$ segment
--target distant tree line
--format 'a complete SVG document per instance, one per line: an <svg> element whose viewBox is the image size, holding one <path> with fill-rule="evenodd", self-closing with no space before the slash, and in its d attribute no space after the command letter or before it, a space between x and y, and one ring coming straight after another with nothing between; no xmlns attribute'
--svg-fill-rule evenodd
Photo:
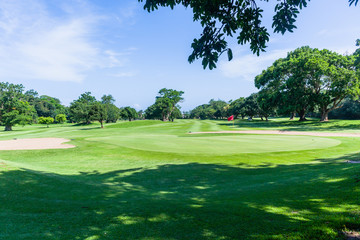
<svg viewBox="0 0 360 240"><path fill-rule="evenodd" d="M167 121L182 117L178 103L184 99L180 96L185 92L165 88L160 90L155 102L144 113L142 110L138 111L130 106L122 107L118 108L115 104L115 100L112 95L103 95L99 101L90 92L86 92L80 95L79 98L71 102L69 107L62 105L59 99L45 95L40 95L34 90L24 91L24 86L20 84L14 84L6 82L0 82L0 125L4 126L6 131L11 131L13 126L18 125L23 125L35 123L45 124L48 128L50 124L68 122L82 124L89 124L93 121L99 122L102 129L105 123L115 123L118 119L132 121L136 119L159 119L163 121Z"/></svg>
<svg viewBox="0 0 360 240"><path fill-rule="evenodd" d="M292 120L298 115L295 113L290 115L282 112L276 108L270 111L265 110L261 104L261 97L259 97L259 93L254 93L247 97L241 97L238 99L227 102L222 100L212 100L207 104L203 104L196 107L192 110L188 112L184 112L182 118L199 119L225 119L233 114L235 119L246 119L252 120L255 116L263 120L268 120L269 117L288 117ZM330 112L328 116L332 119L347 119L351 120L360 119L360 101L349 98L345 98L341 103L342 108L338 108ZM321 112L317 110L306 113L308 117L321 118ZM221 102L223 108L215 110L212 104L214 102ZM215 116L214 112L218 112Z"/></svg>
<svg viewBox="0 0 360 240"><path fill-rule="evenodd" d="M255 86L260 90L246 98L242 97L228 103L221 100L210 100L209 104L204 104L197 107L190 111L190 118L209 119L220 119L233 114L235 118L242 118L247 117L251 119L256 116L261 118L267 120L269 116L290 116L291 119L298 115L300 121L305 121L308 115L319 117L321 121L328 121L329 116L333 118L356 119L360 117L360 104L357 100L360 93L360 48L356 50L354 54L347 56L332 52L326 49L322 50L305 46L288 53L287 57L276 60L274 63L255 78ZM357 40L355 45L360 46L360 40Z"/></svg>
<svg viewBox="0 0 360 240"><path fill-rule="evenodd" d="M203 104L194 108L194 109L189 112L189 118L204 119L225 119L233 114L235 119L240 118L244 119L246 117L250 119L257 117L267 120L270 115L275 115L275 112L271 113L264 113L260 106L258 102L258 93L254 93L249 96L245 98L241 97L233 101L233 100L228 102L221 100L217 100L211 99L208 104Z"/></svg>

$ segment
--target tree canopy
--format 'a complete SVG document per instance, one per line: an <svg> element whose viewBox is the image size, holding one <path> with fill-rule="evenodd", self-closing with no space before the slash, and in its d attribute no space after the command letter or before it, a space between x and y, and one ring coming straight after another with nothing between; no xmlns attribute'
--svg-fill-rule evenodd
<svg viewBox="0 0 360 240"><path fill-rule="evenodd" d="M39 117L38 122L38 123L42 124L46 124L47 126L47 128L49 128L49 124L52 124L54 122L54 118L50 117Z"/></svg>
<svg viewBox="0 0 360 240"><path fill-rule="evenodd" d="M286 58L279 59L273 63L274 64L255 78L255 86L260 89L260 95L266 96L267 103L271 103L283 110L280 111L290 113L297 112L301 120L305 120L305 116L306 112L311 111L317 108L321 111L321 121L327 121L329 112L342 106L341 101L348 96L358 96L360 90L358 77L354 67L354 56L344 56L328 50L313 49L306 46L297 49L289 53Z"/></svg>
<svg viewBox="0 0 360 240"><path fill-rule="evenodd" d="M101 126L102 129L103 127L103 123L106 121L107 117L107 109L106 105L99 101L95 101L97 102L92 103L90 109L89 114L90 112L91 120L95 120L99 122Z"/></svg>
<svg viewBox="0 0 360 240"><path fill-rule="evenodd" d="M82 94L81 94L78 99L73 101L70 105L70 112L71 120L75 122L82 122L86 124L87 124L91 123L92 117L92 110L91 112L92 105L96 103L96 98L90 94L92 93L90 92L86 92Z"/></svg>
<svg viewBox="0 0 360 240"><path fill-rule="evenodd" d="M5 126L5 131L11 131L13 126L17 124L24 125L32 122L35 111L33 107L25 100L25 96L23 93L24 89L23 85L19 84L3 83L0 82L0 123Z"/></svg>
<svg viewBox="0 0 360 240"><path fill-rule="evenodd" d="M211 69L216 68L216 64L220 56L226 52L229 60L233 58L232 51L227 42L229 38L236 37L238 44L244 44L249 43L252 52L258 55L265 50L266 44L269 40L269 34L268 29L262 24L262 17L263 9L257 5L262 0L215 0L206 1L202 0L137 0L140 2L145 2L144 9L150 12L162 7L169 7L172 9L177 5L182 5L187 8L192 8L193 12L193 20L199 22L203 29L202 33L199 38L195 38L191 46L193 51L187 60L191 63L197 59L202 59L202 67ZM309 0L283 0L276 3L272 26L275 33L280 33L291 32L296 28L295 23L297 16L302 8L306 7ZM349 5L356 5L359 0L348 0ZM269 2L269 0L263 0L262 2Z"/></svg>
<svg viewBox="0 0 360 240"><path fill-rule="evenodd" d="M155 108L158 108L158 110L161 114L161 117L162 121L167 121L169 120L171 115L176 108L180 108L181 107L177 104L183 100L182 94L183 96L184 92L183 91L179 91L172 89L168 89L164 88L160 90L159 89L158 95L156 98L155 104Z"/></svg>
<svg viewBox="0 0 360 240"><path fill-rule="evenodd" d="M191 118L210 119L221 119L227 117L228 113L227 114L228 108L228 103L222 100L217 100L211 99L208 104L204 104L199 106L195 108L190 112L190 116Z"/></svg>
<svg viewBox="0 0 360 240"><path fill-rule="evenodd" d="M133 108L129 106L125 107L120 109L120 116L122 119L126 119L130 121L131 121L138 117L138 115L136 109Z"/></svg>
<svg viewBox="0 0 360 240"><path fill-rule="evenodd" d="M235 120L240 115L243 119L246 116L245 111L245 98L243 97L241 97L235 100L230 102L229 109L228 108L229 114L227 115L234 115Z"/></svg>

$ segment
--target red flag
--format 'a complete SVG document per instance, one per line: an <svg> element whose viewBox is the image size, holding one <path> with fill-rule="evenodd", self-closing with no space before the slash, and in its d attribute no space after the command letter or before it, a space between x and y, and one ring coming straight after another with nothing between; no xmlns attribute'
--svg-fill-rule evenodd
<svg viewBox="0 0 360 240"><path fill-rule="evenodd" d="M229 121L233 121L234 120L234 116L232 115L226 119Z"/></svg>

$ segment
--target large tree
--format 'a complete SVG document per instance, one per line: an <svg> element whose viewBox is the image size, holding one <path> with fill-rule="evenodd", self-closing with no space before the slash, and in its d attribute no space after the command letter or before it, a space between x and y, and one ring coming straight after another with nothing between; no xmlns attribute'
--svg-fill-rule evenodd
<svg viewBox="0 0 360 240"><path fill-rule="evenodd" d="M221 119L226 117L227 115L227 111L229 106L228 103L222 100L217 100L211 99L209 103L209 107L213 109L214 110L213 117L216 119Z"/></svg>
<svg viewBox="0 0 360 240"><path fill-rule="evenodd" d="M321 121L327 121L329 112L337 108L341 107L341 102L347 95L356 96L359 91L359 82L353 63L354 57L343 56L325 49L324 50L314 49L307 47L301 47L289 53L287 57L274 62L274 64L255 78L255 86L263 92L269 92L271 95L271 101L279 107L280 111L290 113L294 112L298 113L301 121L306 120L305 116L307 112L313 110L317 107L321 112Z"/></svg>
<svg viewBox="0 0 360 240"><path fill-rule="evenodd" d="M242 118L242 120L245 116L245 98L243 97L241 97L235 100L230 102L230 105L228 111L228 115L234 115L235 120L237 117L238 119L239 114Z"/></svg>
<svg viewBox="0 0 360 240"><path fill-rule="evenodd" d="M251 50L258 55L260 52L265 51L266 44L269 40L269 33L266 27L262 23L262 16L263 10L257 5L261 0L207 0L209 1L199 0L137 0L145 3L143 8L150 12L162 7L169 7L173 9L176 5L182 5L193 10L193 20L200 22L203 29L202 33L199 38L193 40L192 47L193 51L187 60L191 63L196 59L202 59L202 64L204 68L209 67L209 69L215 68L220 55L226 52L230 61L234 57L227 43L228 39L236 36L238 44L249 44ZM307 4L311 0L283 0L276 3L272 27L275 33L280 33L291 32L296 28L295 24L296 18L302 8L307 6ZM350 5L358 3L358 0L348 0ZM263 0L261 2L269 2L269 0Z"/></svg>
<svg viewBox="0 0 360 240"><path fill-rule="evenodd" d="M35 111L33 107L27 102L24 94L23 93L24 87L20 83L20 85L8 83L4 83L0 82L0 123L5 126L5 131L11 131L13 126L17 124L24 125L32 122Z"/></svg>
<svg viewBox="0 0 360 240"><path fill-rule="evenodd" d="M255 86L263 91L267 91L272 92L274 100L274 104L277 103L280 111L289 113L296 112L300 119L298 120L302 121L306 120L306 113L313 110L315 107L316 103L315 99L314 84L324 70L323 68L326 64L324 60L318 57L320 55L318 50L307 47L302 47L290 52L286 58L280 59L274 62L274 64L255 78Z"/></svg>
<svg viewBox="0 0 360 240"><path fill-rule="evenodd" d="M176 119L182 118L182 114L180 110L180 108L179 110L176 106L175 108L171 114L169 118L170 121L174 122L175 118Z"/></svg>
<svg viewBox="0 0 360 240"><path fill-rule="evenodd" d="M86 92L82 94L81 94L79 98L78 99L73 101L70 105L70 114L71 120L79 123L80 122L87 124L90 124L92 119L92 114L91 109L92 105L96 103L97 102L95 97L91 95L91 92Z"/></svg>
<svg viewBox="0 0 360 240"><path fill-rule="evenodd" d="M343 107L342 101L347 97L359 98L360 90L360 84L358 74L354 69L354 60L355 60L353 56L343 56L333 52L327 50L323 50L322 53L328 62L328 66L325 73L321 78L316 89L318 95L317 97L317 101L321 115L321 121L328 121L328 114L335 109Z"/></svg>
<svg viewBox="0 0 360 240"><path fill-rule="evenodd" d="M260 111L259 106L257 101L257 97L258 97L257 93L254 93L252 94L246 98L245 99L244 106L245 104L245 114L250 118L248 119L253 119L256 115L260 115Z"/></svg>
<svg viewBox="0 0 360 240"><path fill-rule="evenodd" d="M119 119L120 115L120 109L114 105L115 101L115 100L112 95L108 94L110 95L103 95L101 99L101 103L104 104L106 109L107 115L106 123L114 123Z"/></svg>
<svg viewBox="0 0 360 240"><path fill-rule="evenodd" d="M163 88L158 93L158 97L157 95L155 105L160 109L161 113L161 120L164 121L168 121L173 111L177 108L179 109L178 103L182 101L183 99L182 95L185 93L182 91L178 91L173 89L169 89Z"/></svg>
<svg viewBox="0 0 360 240"><path fill-rule="evenodd" d="M266 121L268 121L268 117L273 114L275 113L276 104L276 93L272 91L270 90L272 89L263 89L263 90L258 92L257 95L257 101L259 109L259 114L262 120L264 117Z"/></svg>
<svg viewBox="0 0 360 240"><path fill-rule="evenodd" d="M145 110L144 115L146 119L161 119L162 115L162 112L159 106L155 103L154 103Z"/></svg>
<svg viewBox="0 0 360 240"><path fill-rule="evenodd" d="M33 103L38 116L55 118L57 114L63 114L67 113L65 108L61 103L59 99L45 95L35 98L34 103Z"/></svg>
<svg viewBox="0 0 360 240"><path fill-rule="evenodd" d="M99 122L101 124L101 128L104 128L103 125L107 118L107 111L106 104L102 104L104 103L97 101L93 103L92 102L90 109L90 118L91 120L95 120Z"/></svg>
<svg viewBox="0 0 360 240"><path fill-rule="evenodd" d="M130 121L131 121L137 118L137 113L136 109L133 108L129 106L125 107L124 107L120 109L120 116L122 119L126 119Z"/></svg>

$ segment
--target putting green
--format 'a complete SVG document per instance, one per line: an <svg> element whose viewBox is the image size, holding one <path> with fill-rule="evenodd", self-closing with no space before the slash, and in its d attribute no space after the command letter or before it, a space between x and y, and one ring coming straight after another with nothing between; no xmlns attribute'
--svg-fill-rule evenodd
<svg viewBox="0 0 360 240"><path fill-rule="evenodd" d="M219 155L228 154L249 153L272 152L305 150L326 148L335 146L341 143L341 141L335 139L319 137L307 136L260 135L234 135L208 136L182 137L171 135L133 135L92 138L88 138L87 140L101 142L141 150L163 152L202 154L215 154Z"/></svg>

